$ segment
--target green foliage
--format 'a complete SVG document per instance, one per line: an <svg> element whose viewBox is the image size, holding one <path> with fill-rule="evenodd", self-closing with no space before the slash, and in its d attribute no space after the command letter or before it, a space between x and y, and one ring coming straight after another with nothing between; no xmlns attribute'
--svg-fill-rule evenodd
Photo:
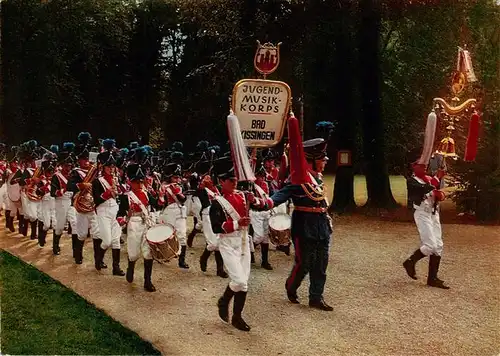
<svg viewBox="0 0 500 356"><path fill-rule="evenodd" d="M481 98L480 108L482 112L481 123L481 133L478 154L475 162L469 163L461 162L453 166L453 172L458 182L458 190L453 197L463 212L474 213L479 221L500 221L500 215L500 7L490 0L483 0L477 2L471 9L469 20L473 41L471 51L476 54L476 74L480 79L480 85L476 91L476 97Z"/></svg>
<svg viewBox="0 0 500 356"><path fill-rule="evenodd" d="M29 354L33 355L50 354L68 355L72 354L93 355L157 355L161 354L149 343L144 341L137 335L95 308L73 292L31 266L27 265L17 258L1 250L0 254L2 293L1 303L2 317L2 350L4 354Z"/></svg>

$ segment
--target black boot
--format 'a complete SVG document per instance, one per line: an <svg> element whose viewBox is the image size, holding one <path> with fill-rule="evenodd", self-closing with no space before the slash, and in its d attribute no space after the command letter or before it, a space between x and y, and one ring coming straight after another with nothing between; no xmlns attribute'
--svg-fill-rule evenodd
<svg viewBox="0 0 500 356"><path fill-rule="evenodd" d="M36 240L37 238L37 220L30 222L30 226L31 230L30 240Z"/></svg>
<svg viewBox="0 0 500 356"><path fill-rule="evenodd" d="M193 242L196 235L196 234L200 232L200 231L195 228L193 228L193 229L189 234L187 238L187 246L191 247L193 246ZM195 223L196 225L196 222Z"/></svg>
<svg viewBox="0 0 500 356"><path fill-rule="evenodd" d="M200 269L204 272L208 271L207 270L207 266L208 258L210 257L211 253L206 247L200 258Z"/></svg>
<svg viewBox="0 0 500 356"><path fill-rule="evenodd" d="M251 263L255 263L255 253L253 252L251 252Z"/></svg>
<svg viewBox="0 0 500 356"><path fill-rule="evenodd" d="M222 278L228 278L228 274L224 271L224 265L222 256L220 252L221 251L215 251L214 255L215 255L216 264L217 268L217 276L221 277Z"/></svg>
<svg viewBox="0 0 500 356"><path fill-rule="evenodd" d="M404 261L403 265L409 277L415 280L417 279L415 267L415 264L421 259L425 257L425 255L420 251L422 250L418 249L405 261Z"/></svg>
<svg viewBox="0 0 500 356"><path fill-rule="evenodd" d="M144 289L149 292L155 292L156 290L155 286L152 283L151 279L152 275L153 259L146 259L148 260L144 260Z"/></svg>
<svg viewBox="0 0 500 356"><path fill-rule="evenodd" d="M189 267L189 265L185 262L186 250L187 247L185 246L181 246L181 252L179 258L179 262L178 264L180 268L188 269Z"/></svg>
<svg viewBox="0 0 500 356"><path fill-rule="evenodd" d="M76 236L76 245L74 253L75 255L74 254L75 263L78 264L82 264L83 262L83 249L85 241L83 240L78 239L77 235L71 235L73 236L71 237Z"/></svg>
<svg viewBox="0 0 500 356"><path fill-rule="evenodd" d="M429 266L429 270L428 274L427 285L443 289L450 289L450 287L444 284L444 281L440 280L437 276L438 274L441 257L441 256L434 255L430 255Z"/></svg>
<svg viewBox="0 0 500 356"><path fill-rule="evenodd" d="M100 247L102 240L100 239L93 239L94 259L95 263L95 267L98 271L99 270L107 268L107 266L103 261L105 251L100 248ZM102 258L101 256L102 253Z"/></svg>
<svg viewBox="0 0 500 356"><path fill-rule="evenodd" d="M76 257L77 252L76 251L78 246L78 242L79 240L77 235L76 234L72 234L71 236L72 242L72 246L73 258L77 258Z"/></svg>
<svg viewBox="0 0 500 356"><path fill-rule="evenodd" d="M60 248L59 243L61 236L61 235L56 234L54 230L53 235L53 254L55 255L59 255L60 253Z"/></svg>
<svg viewBox="0 0 500 356"><path fill-rule="evenodd" d="M324 300L325 299L319 299L321 300L313 301L309 300L309 305L310 307L325 311L333 311L333 307L329 306Z"/></svg>
<svg viewBox="0 0 500 356"><path fill-rule="evenodd" d="M39 220L38 223L38 242L40 247L42 247L45 245L46 241L46 237L47 231L44 230L44 226L43 222Z"/></svg>
<svg viewBox="0 0 500 356"><path fill-rule="evenodd" d="M128 261L128 265L126 273L126 278L127 282L132 283L134 278L134 274L135 266L136 261Z"/></svg>
<svg viewBox="0 0 500 356"><path fill-rule="evenodd" d="M126 275L125 274L120 268L120 264L119 266L120 260L120 249L112 249L112 259L113 271L113 275L122 276Z"/></svg>
<svg viewBox="0 0 500 356"><path fill-rule="evenodd" d="M267 270L273 270L273 268L270 264L268 260L269 250L269 244L266 244L262 243L261 246L261 254L262 258L261 267Z"/></svg>
<svg viewBox="0 0 500 356"><path fill-rule="evenodd" d="M229 322L229 304L231 300L235 294L236 293L232 291L228 285L223 295L218 301L217 306L218 304L218 312L221 319L226 322Z"/></svg>
<svg viewBox="0 0 500 356"><path fill-rule="evenodd" d="M11 232L15 232L14 221L14 217L10 216L11 211L10 210L6 210L6 229L7 229Z"/></svg>
<svg viewBox="0 0 500 356"><path fill-rule="evenodd" d="M19 230L18 228L19 233L26 237L27 235L27 221L24 217L24 215L19 215Z"/></svg>
<svg viewBox="0 0 500 356"><path fill-rule="evenodd" d="M250 331L250 327L243 319L241 315L245 304L247 292L240 292L235 293L234 305L233 308L232 325L238 329L244 331Z"/></svg>

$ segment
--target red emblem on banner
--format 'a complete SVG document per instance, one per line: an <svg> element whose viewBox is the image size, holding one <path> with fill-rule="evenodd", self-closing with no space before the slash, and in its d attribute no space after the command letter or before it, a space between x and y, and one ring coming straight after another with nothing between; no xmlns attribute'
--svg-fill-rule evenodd
<svg viewBox="0 0 500 356"><path fill-rule="evenodd" d="M281 42L276 46L271 43L266 43L263 45L261 45L260 41L257 41L258 47L254 59L254 66L257 71L263 75L267 75L273 73L277 68L280 62L280 53L279 49Z"/></svg>

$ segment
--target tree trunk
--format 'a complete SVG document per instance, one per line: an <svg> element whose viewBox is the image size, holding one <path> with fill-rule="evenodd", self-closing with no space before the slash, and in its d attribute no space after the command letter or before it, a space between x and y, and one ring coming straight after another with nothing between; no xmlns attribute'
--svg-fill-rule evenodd
<svg viewBox="0 0 500 356"><path fill-rule="evenodd" d="M392 195L385 154L384 133L384 126L381 107L381 73L379 61L379 43L381 24L381 15L378 0L360 0L360 25L358 34L359 48L360 79L363 139L363 147L366 164L366 175L368 198L365 208L374 209L385 209L398 207Z"/></svg>
<svg viewBox="0 0 500 356"><path fill-rule="evenodd" d="M351 35L350 21L353 17L351 11L347 6L341 7L336 13L338 17L337 22L335 45L336 45L335 62L336 73L335 77L337 82L343 84L334 86L335 90L336 105L334 110L337 117L336 137L335 142L338 150L348 150L353 152L355 147L356 120L357 116L354 112L353 107L353 98L355 85L354 80L352 64L354 59L354 39ZM353 167L342 166L337 168L335 183L333 193L333 200L329 210L332 212L341 213L354 210L357 207L354 199L354 172Z"/></svg>

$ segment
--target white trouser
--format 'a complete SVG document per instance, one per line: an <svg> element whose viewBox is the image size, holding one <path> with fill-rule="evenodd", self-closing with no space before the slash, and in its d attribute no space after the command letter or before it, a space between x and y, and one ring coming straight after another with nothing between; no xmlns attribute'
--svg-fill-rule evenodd
<svg viewBox="0 0 500 356"><path fill-rule="evenodd" d="M218 251L219 249L219 235L214 233L212 229L210 217L209 212L210 207L208 207L203 210L201 217L202 216L203 233L205 237L207 245L207 249L210 251Z"/></svg>
<svg viewBox="0 0 500 356"><path fill-rule="evenodd" d="M43 197L39 206L38 213L38 220L43 222L43 228L46 232L51 226L55 227L56 223L55 216L55 199L48 193Z"/></svg>
<svg viewBox="0 0 500 356"><path fill-rule="evenodd" d="M269 244L269 219L271 215L269 211L252 211L251 209L250 214L251 222L253 229L253 243L256 244L264 243L265 244Z"/></svg>
<svg viewBox="0 0 500 356"><path fill-rule="evenodd" d="M127 252L129 261L137 261L142 254L143 259L152 259L149 245L145 238L145 233L147 230L147 226L143 222L142 217L136 216L132 216L129 221L127 225Z"/></svg>
<svg viewBox="0 0 500 356"><path fill-rule="evenodd" d="M192 215L193 217L197 219L197 224L195 225L195 229L198 230L202 230L203 228L201 212L202 206L200 199L196 196L190 196L188 199L190 202L188 209L188 214Z"/></svg>
<svg viewBox="0 0 500 356"><path fill-rule="evenodd" d="M40 201L36 202L29 200L25 192L21 192L21 200L23 208L24 214L24 219L28 219L32 222L36 221L38 217L38 210L40 203Z"/></svg>
<svg viewBox="0 0 500 356"><path fill-rule="evenodd" d="M427 256L433 254L441 256L443 248L442 231L440 222L439 211L433 214L427 209L422 209L420 208L415 210L414 217L420 237L421 245L420 249L423 254Z"/></svg>
<svg viewBox="0 0 500 356"><path fill-rule="evenodd" d="M101 247L104 251L110 247L113 249L120 249L120 243L121 229L118 223L117 219L117 215L119 208L116 200L112 198L99 205L96 209L98 226L98 232L97 236L102 240Z"/></svg>
<svg viewBox="0 0 500 356"><path fill-rule="evenodd" d="M219 249L222 256L228 274L230 279L229 286L234 292L247 291L248 289L248 282L250 274L250 250L248 237L247 233L244 242L242 237L243 231L237 231L230 234L220 234Z"/></svg>
<svg viewBox="0 0 500 356"><path fill-rule="evenodd" d="M73 234L77 234L76 221L76 210L71 205L71 192L65 192L63 196L55 198L54 204L55 206L55 218L54 231L56 235L61 235L67 222L70 224Z"/></svg>
<svg viewBox="0 0 500 356"><path fill-rule="evenodd" d="M25 214L23 212L22 205L21 201L15 202L11 201L7 196L6 205L6 210L9 210L10 212L10 216L12 217L16 217L18 210L20 215L21 215Z"/></svg>
<svg viewBox="0 0 500 356"><path fill-rule="evenodd" d="M160 217L160 223L167 223L171 225L175 228L176 234L177 237L181 246L186 246L186 240L187 220L186 207L184 206L179 207L176 203L174 203L167 206L163 211Z"/></svg>
<svg viewBox="0 0 500 356"><path fill-rule="evenodd" d="M7 188L7 183L4 183L0 188L0 210L4 209L5 210L7 206L7 202L8 196L7 198L7 193L6 186Z"/></svg>
<svg viewBox="0 0 500 356"><path fill-rule="evenodd" d="M78 235L79 240L85 240L88 234L90 228L90 233L91 237L95 239L99 239L99 226L96 215L95 211L87 213L79 213L75 208L76 218L76 223L75 225L76 229L72 231Z"/></svg>

